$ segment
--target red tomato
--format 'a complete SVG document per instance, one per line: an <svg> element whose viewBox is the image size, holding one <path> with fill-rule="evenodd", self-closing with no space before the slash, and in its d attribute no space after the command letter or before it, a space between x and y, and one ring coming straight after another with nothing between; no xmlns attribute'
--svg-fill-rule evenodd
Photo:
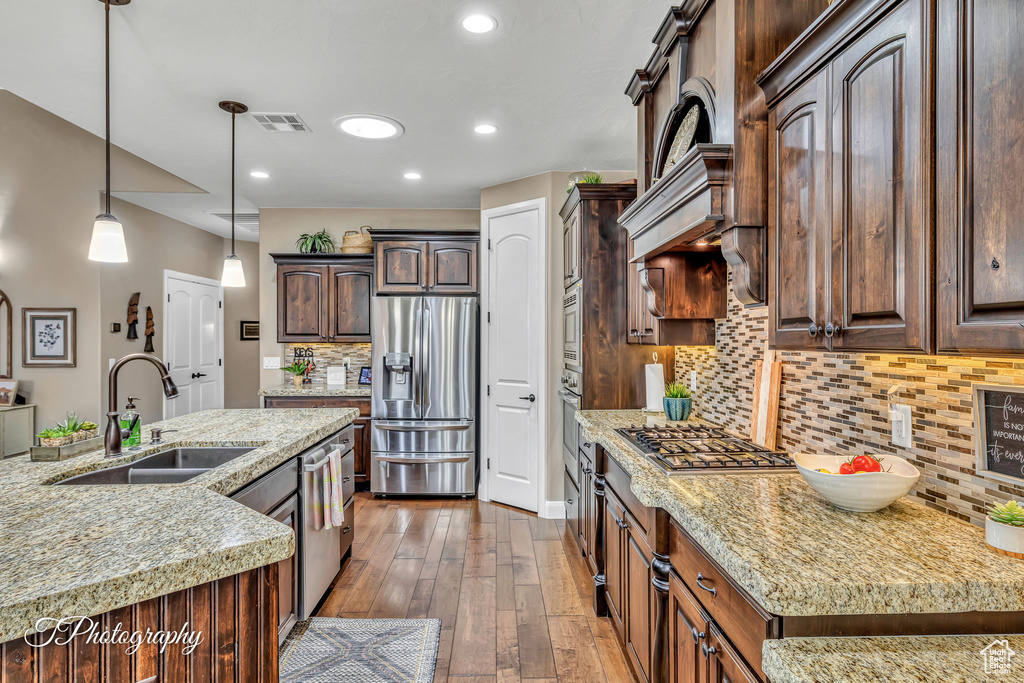
<svg viewBox="0 0 1024 683"><path fill-rule="evenodd" d="M881 471L881 465L876 459L868 455L861 455L854 458L851 463L852 468L856 471L871 472L877 472Z"/></svg>
<svg viewBox="0 0 1024 683"><path fill-rule="evenodd" d="M839 474L853 474L854 470L850 463L842 463L839 470Z"/></svg>

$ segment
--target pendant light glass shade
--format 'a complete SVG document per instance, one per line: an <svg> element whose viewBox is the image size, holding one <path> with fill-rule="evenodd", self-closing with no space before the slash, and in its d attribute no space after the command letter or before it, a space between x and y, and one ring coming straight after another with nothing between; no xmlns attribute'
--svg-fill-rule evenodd
<svg viewBox="0 0 1024 683"><path fill-rule="evenodd" d="M93 261L116 263L128 262L128 257L122 225L115 217L109 214L100 214L96 219L93 229L88 258Z"/></svg>
<svg viewBox="0 0 1024 683"><path fill-rule="evenodd" d="M241 261L237 255L232 254L225 259L222 274L221 284L225 287L245 287L246 285L243 267Z"/></svg>

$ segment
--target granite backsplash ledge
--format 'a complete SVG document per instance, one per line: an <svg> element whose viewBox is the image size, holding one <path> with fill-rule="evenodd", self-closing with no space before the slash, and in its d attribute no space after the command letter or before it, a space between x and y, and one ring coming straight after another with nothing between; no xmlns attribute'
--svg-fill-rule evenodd
<svg viewBox="0 0 1024 683"><path fill-rule="evenodd" d="M790 452L843 453L868 452L897 454L915 464L924 473L911 493L929 506L973 523L983 524L986 503L1024 497L1023 488L976 476L975 470L972 384L979 382L1024 386L1024 361L1011 358L779 351L775 357L784 363L780 403L779 448ZM704 419L742 433L749 433L755 363L766 350L768 307L746 309L732 296L730 289L728 318L717 321L717 347L675 347L675 377L688 384L691 369L699 373L694 412ZM891 446L886 391L895 384L904 384L894 401L912 406L913 448L904 449Z"/></svg>

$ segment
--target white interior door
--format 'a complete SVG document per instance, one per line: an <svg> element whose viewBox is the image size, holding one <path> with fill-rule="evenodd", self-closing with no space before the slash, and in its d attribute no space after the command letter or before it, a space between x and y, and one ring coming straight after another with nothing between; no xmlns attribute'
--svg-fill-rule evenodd
<svg viewBox="0 0 1024 683"><path fill-rule="evenodd" d="M210 409L223 409L224 396L222 287L219 282L195 276L165 271L165 293L164 360L179 391L179 398L164 401L164 419Z"/></svg>
<svg viewBox="0 0 1024 683"><path fill-rule="evenodd" d="M485 381L482 461L486 472L486 498L532 511L540 511L544 498L546 469L542 460L545 440L546 408L544 368L546 331L545 294L545 250L546 200L539 199L484 211L482 215L482 243L489 246L482 261L482 303L485 310L482 339L482 364Z"/></svg>

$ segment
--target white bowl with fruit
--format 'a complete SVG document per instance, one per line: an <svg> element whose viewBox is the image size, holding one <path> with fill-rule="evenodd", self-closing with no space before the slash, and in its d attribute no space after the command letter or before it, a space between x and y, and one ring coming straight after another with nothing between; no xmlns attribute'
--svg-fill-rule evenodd
<svg viewBox="0 0 1024 683"><path fill-rule="evenodd" d="M920 471L904 459L891 455L882 456L862 455L851 457L800 453L793 456L798 469L808 484L831 503L841 509L856 512L874 512L885 508L908 493L920 476Z"/></svg>

